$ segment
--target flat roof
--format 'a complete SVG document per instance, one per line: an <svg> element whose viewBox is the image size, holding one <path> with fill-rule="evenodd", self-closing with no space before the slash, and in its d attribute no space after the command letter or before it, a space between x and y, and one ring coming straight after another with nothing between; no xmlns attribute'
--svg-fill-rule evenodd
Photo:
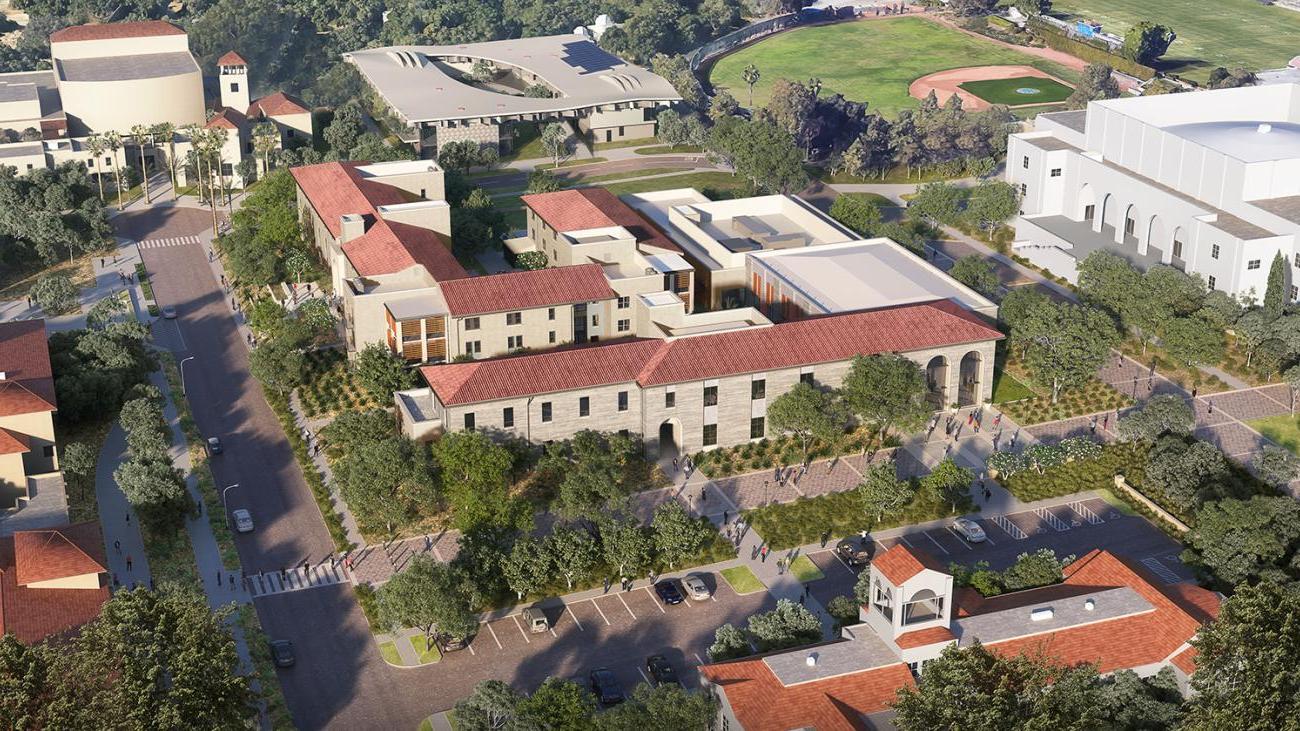
<svg viewBox="0 0 1300 731"><path fill-rule="evenodd" d="M952 623L952 631L958 636L960 645L966 646L976 639L985 644L1031 636L1155 611L1155 607L1129 585L1101 590L1095 593L1047 600L1038 603L955 619ZM1034 612L1049 610L1042 619L1034 619Z"/></svg>
<svg viewBox="0 0 1300 731"><path fill-rule="evenodd" d="M8 158L34 156L43 156L44 152L44 147L42 143L38 141L24 142L10 144L0 145L0 159Z"/></svg>
<svg viewBox="0 0 1300 731"><path fill-rule="evenodd" d="M42 120L59 119L64 117L61 104L61 97L58 90L54 70L40 70L34 71L0 74L0 86L32 84L36 87L41 106Z"/></svg>
<svg viewBox="0 0 1300 731"><path fill-rule="evenodd" d="M168 52L161 53L89 58L57 59L55 63L63 80L71 82L92 82L133 80L168 77L200 71L190 52Z"/></svg>
<svg viewBox="0 0 1300 731"><path fill-rule="evenodd" d="M762 660L781 684L786 687L800 683L804 683L900 663L899 655L885 643L869 625L862 623L845 628L848 639L791 650L766 656ZM808 665L808 657L814 658L814 664Z"/></svg>
<svg viewBox="0 0 1300 731"><path fill-rule="evenodd" d="M953 299L972 311L992 307L993 303L938 269L923 261L889 239L880 238L840 244L751 254L756 263L770 270L827 313L863 310L927 301Z"/></svg>
<svg viewBox="0 0 1300 731"><path fill-rule="evenodd" d="M1300 125L1294 122L1260 120L1256 121L1215 121L1173 125L1165 128L1167 132L1247 163L1252 163L1295 159L1300 158Z"/></svg>
<svg viewBox="0 0 1300 731"><path fill-rule="evenodd" d="M1077 132L1084 133L1086 128L1086 110L1073 110L1069 111L1054 112L1039 114L1038 117L1047 119L1062 125Z"/></svg>
<svg viewBox="0 0 1300 731"><path fill-rule="evenodd" d="M548 114L622 102L655 101L678 101L681 97L667 80L639 66L623 61L582 36L570 34L453 45L389 46L343 54L398 113L410 123L533 114ZM442 59L483 59L518 69L538 78L558 92L555 98L538 98L502 93L466 84L450 74Z"/></svg>

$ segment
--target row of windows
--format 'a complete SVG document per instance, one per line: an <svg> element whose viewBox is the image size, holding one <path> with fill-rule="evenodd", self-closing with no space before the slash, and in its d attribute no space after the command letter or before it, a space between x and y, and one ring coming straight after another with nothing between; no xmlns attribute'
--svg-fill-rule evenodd
<svg viewBox="0 0 1300 731"><path fill-rule="evenodd" d="M517 350L525 348L524 335L507 335L507 342L506 346L507 350ZM482 346L481 341L475 340L465 342L465 353L471 355L479 355L482 351ZM556 331L548 331L548 344L557 344L557 335Z"/></svg>
<svg viewBox="0 0 1300 731"><path fill-rule="evenodd" d="M550 423L553 419L553 402L541 402L540 409L540 415L542 423ZM591 413L591 397L583 396L578 399L578 409L580 417L589 417ZM502 412L502 420L503 428L509 429L514 427L514 407L503 407ZM629 408L629 391L620 391L617 395L617 411L626 412ZM464 428L472 431L475 427L476 421L475 412L467 412L464 416Z"/></svg>
<svg viewBox="0 0 1300 731"><path fill-rule="evenodd" d="M522 311L507 312L505 316L507 326L517 326L522 324ZM481 322L480 317L468 317L463 320L465 330L478 330L481 326ZM554 321L556 318L556 308L552 307L548 309L548 320Z"/></svg>
<svg viewBox="0 0 1300 731"><path fill-rule="evenodd" d="M765 429L765 417L760 416L751 418L749 435L751 439L758 439L766 436ZM704 424L702 431L702 442L703 446L717 446L717 424Z"/></svg>

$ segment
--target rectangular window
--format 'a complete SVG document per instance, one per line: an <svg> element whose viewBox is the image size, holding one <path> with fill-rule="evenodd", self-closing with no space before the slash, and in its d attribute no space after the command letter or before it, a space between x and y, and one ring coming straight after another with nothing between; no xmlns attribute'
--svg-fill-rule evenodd
<svg viewBox="0 0 1300 731"><path fill-rule="evenodd" d="M464 429L473 431L475 427L475 416L473 412L469 412L464 415Z"/></svg>
<svg viewBox="0 0 1300 731"><path fill-rule="evenodd" d="M590 397L579 397L579 417L586 417L590 415Z"/></svg>
<svg viewBox="0 0 1300 731"><path fill-rule="evenodd" d="M522 320L522 312L512 312L506 314L506 322L507 326L511 326L520 325Z"/></svg>
<svg viewBox="0 0 1300 731"><path fill-rule="evenodd" d="M552 406L551 402L543 402L541 405L541 422L551 422L552 418Z"/></svg>
<svg viewBox="0 0 1300 731"><path fill-rule="evenodd" d="M1050 170L1050 177L1056 178L1062 175L1062 168L1054 168Z"/></svg>
<svg viewBox="0 0 1300 731"><path fill-rule="evenodd" d="M1024 169L1028 169L1030 164L1030 159L1027 155L1022 157L1022 166Z"/></svg>
<svg viewBox="0 0 1300 731"><path fill-rule="evenodd" d="M703 394L704 406L716 406L718 399L718 390L717 386L705 386Z"/></svg>
<svg viewBox="0 0 1300 731"><path fill-rule="evenodd" d="M1091 222L1095 215L1095 205L1091 204L1085 206L1084 213L1084 220Z"/></svg>
<svg viewBox="0 0 1300 731"><path fill-rule="evenodd" d="M1247 264L1247 270L1255 270L1259 269L1261 264L1261 260L1249 260Z"/></svg>
<svg viewBox="0 0 1300 731"><path fill-rule="evenodd" d="M666 391L665 394L665 408L675 408L675 391Z"/></svg>
<svg viewBox="0 0 1300 731"><path fill-rule="evenodd" d="M630 320L626 319L622 319L617 321L617 332L628 332L630 329Z"/></svg>
<svg viewBox="0 0 1300 731"><path fill-rule="evenodd" d="M1212 275L1208 277L1208 286L1209 290L1216 290L1216 278Z"/></svg>
<svg viewBox="0 0 1300 731"><path fill-rule="evenodd" d="M549 331L548 336L548 342L553 344L557 342L556 331Z"/></svg>
<svg viewBox="0 0 1300 731"><path fill-rule="evenodd" d="M750 433L750 439L764 438L765 434L765 418L760 416L751 418Z"/></svg>
<svg viewBox="0 0 1300 731"><path fill-rule="evenodd" d="M593 314L591 318L591 324L594 328L599 326L599 314Z"/></svg>
<svg viewBox="0 0 1300 731"><path fill-rule="evenodd" d="M1293 264L1294 267L1300 268L1300 251L1294 255Z"/></svg>
<svg viewBox="0 0 1300 731"><path fill-rule="evenodd" d="M626 309L630 307L630 297L626 296L619 296L617 299L617 309Z"/></svg>
<svg viewBox="0 0 1300 731"><path fill-rule="evenodd" d="M236 82L231 82L230 86L230 90L233 92L238 92L239 90L239 84Z"/></svg>
<svg viewBox="0 0 1300 731"><path fill-rule="evenodd" d="M480 326L480 321L478 317L469 317L464 320L464 330L478 330Z"/></svg>
<svg viewBox="0 0 1300 731"><path fill-rule="evenodd" d="M48 459L54 457L55 449L54 445L45 445L42 450L43 457Z"/></svg>
<svg viewBox="0 0 1300 731"><path fill-rule="evenodd" d="M477 355L481 353L481 341L467 341L465 347L466 353L470 355Z"/></svg>
<svg viewBox="0 0 1300 731"><path fill-rule="evenodd" d="M1027 196L1027 183L1021 183L1019 187L1021 197L1023 198Z"/></svg>
<svg viewBox="0 0 1300 731"><path fill-rule="evenodd" d="M623 412L627 411L629 407L629 395L627 391L619 391L617 397L618 411Z"/></svg>
<svg viewBox="0 0 1300 731"><path fill-rule="evenodd" d="M814 384L814 375L812 372L800 373L800 381L805 384L812 385Z"/></svg>
<svg viewBox="0 0 1300 731"><path fill-rule="evenodd" d="M514 418L513 407L504 407L502 413L503 427L508 429L514 427Z"/></svg>
<svg viewBox="0 0 1300 731"><path fill-rule="evenodd" d="M556 319L556 310L553 306L548 309L548 320L552 321Z"/></svg>
<svg viewBox="0 0 1300 731"><path fill-rule="evenodd" d="M765 379L758 379L751 382L751 399L756 400L765 399Z"/></svg>
<svg viewBox="0 0 1300 731"><path fill-rule="evenodd" d="M703 426L703 446L713 446L717 444L717 424L709 424Z"/></svg>
<svg viewBox="0 0 1300 731"><path fill-rule="evenodd" d="M1182 258L1183 243L1176 239L1173 242L1173 247L1172 256L1175 258Z"/></svg>
<svg viewBox="0 0 1300 731"><path fill-rule="evenodd" d="M523 349L523 335L512 335L507 337L507 348L511 350Z"/></svg>
<svg viewBox="0 0 1300 731"><path fill-rule="evenodd" d="M1214 243L1211 248L1211 259L1219 259L1220 253L1220 245Z"/></svg>
<svg viewBox="0 0 1300 731"><path fill-rule="evenodd" d="M1289 297L1290 301L1295 301L1300 298L1300 288L1295 285L1291 285L1289 289Z"/></svg>

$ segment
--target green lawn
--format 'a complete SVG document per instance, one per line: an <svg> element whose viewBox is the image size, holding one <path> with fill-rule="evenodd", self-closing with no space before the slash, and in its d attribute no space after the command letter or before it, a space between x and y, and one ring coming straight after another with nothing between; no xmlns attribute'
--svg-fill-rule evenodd
<svg viewBox="0 0 1300 731"><path fill-rule="evenodd" d="M640 147L646 145L651 145L657 143L657 139L654 137L641 138L618 140L607 142L600 142L594 143L593 148L596 150L603 150L624 148L631 147Z"/></svg>
<svg viewBox="0 0 1300 731"><path fill-rule="evenodd" d="M1295 453L1300 454L1300 421L1289 415L1281 415L1248 421L1249 425L1271 440Z"/></svg>
<svg viewBox="0 0 1300 731"><path fill-rule="evenodd" d="M572 167L602 162L606 162L606 158L600 157L587 157L585 158L572 158L565 160L561 160L558 166L560 168ZM539 170L546 170L558 167L552 163L545 163L534 166Z"/></svg>
<svg viewBox="0 0 1300 731"><path fill-rule="evenodd" d="M662 145L645 147L634 150L634 153L640 155L662 155L673 154L696 153L703 152L703 148L696 145L679 145L670 147Z"/></svg>
<svg viewBox="0 0 1300 731"><path fill-rule="evenodd" d="M735 592L740 595L749 594L765 590L765 586L753 573L747 566L737 566L720 571L723 577Z"/></svg>
<svg viewBox="0 0 1300 731"><path fill-rule="evenodd" d="M416 635L410 638L410 642L421 664L437 663L441 658L440 653L436 646L429 646L423 635Z"/></svg>
<svg viewBox="0 0 1300 731"><path fill-rule="evenodd" d="M788 569L800 583L805 583L822 579L824 575L821 571L811 559L804 555L798 555Z"/></svg>
<svg viewBox="0 0 1300 731"><path fill-rule="evenodd" d="M992 104L1003 104L1011 106L1060 102L1068 98L1073 91L1070 87L1050 79L1034 77L1015 77L1013 78L963 82L959 87Z"/></svg>
<svg viewBox="0 0 1300 731"><path fill-rule="evenodd" d="M1204 83L1213 68L1242 66L1254 70L1283 67L1297 52L1297 40L1300 36L1300 13L1275 6L1265 6L1254 0L1163 0L1157 4L1144 0L1056 0L1051 8L1056 15L1072 15L1102 23L1106 31L1122 36L1131 25L1143 20L1165 24L1174 30L1178 36L1164 59L1156 63L1157 67Z"/></svg>
<svg viewBox="0 0 1300 731"><path fill-rule="evenodd" d="M857 193L849 193L841 194L882 208L887 207L898 207L897 203L885 196L875 193L863 192Z"/></svg>
<svg viewBox="0 0 1300 731"><path fill-rule="evenodd" d="M742 105L749 101L749 91L742 77L742 70L752 62L762 75L754 90L753 107L765 106L773 83L781 78L804 81L813 76L822 79L822 94L842 93L851 100L869 102L871 110L892 118L900 109L916 107L919 102L908 95L909 83L924 75L953 68L984 65L1028 65L1070 82L1078 78L1076 73L1062 66L1027 55L960 32L919 17L909 17L803 28L780 34L740 50L717 61L709 76L715 88L726 88Z"/></svg>
<svg viewBox="0 0 1300 731"><path fill-rule="evenodd" d="M1003 371L996 371L994 377L992 402L998 404L1030 398L1036 395L1033 391L1010 374Z"/></svg>
<svg viewBox="0 0 1300 731"><path fill-rule="evenodd" d="M573 181L575 185L582 185L604 181L610 181L664 174L685 172L695 169L689 166L673 166L669 167L638 169L598 175L583 176L580 180Z"/></svg>
<svg viewBox="0 0 1300 731"><path fill-rule="evenodd" d="M719 172L695 172L635 181L619 182L603 186L616 195L681 188L709 189L715 193L726 193L741 190L745 185L745 180L729 173Z"/></svg>
<svg viewBox="0 0 1300 731"><path fill-rule="evenodd" d="M403 664L394 642L390 641L379 644L381 655L386 662L392 665L398 666L402 666Z"/></svg>
<svg viewBox="0 0 1300 731"><path fill-rule="evenodd" d="M540 129L536 123L520 123L512 126L515 133L511 151L501 156L500 161L505 162L522 159L532 159L549 157L541 142L540 135Z"/></svg>

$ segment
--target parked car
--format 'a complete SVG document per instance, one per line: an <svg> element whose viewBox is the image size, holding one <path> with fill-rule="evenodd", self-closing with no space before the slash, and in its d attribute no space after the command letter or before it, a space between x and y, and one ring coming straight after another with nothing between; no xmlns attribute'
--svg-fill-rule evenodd
<svg viewBox="0 0 1300 731"><path fill-rule="evenodd" d="M865 537L858 536L845 538L838 542L835 548L836 554L846 563L850 566L864 566L869 564L872 556L873 546L871 540Z"/></svg>
<svg viewBox="0 0 1300 731"><path fill-rule="evenodd" d="M953 521L952 527L958 534L969 542L974 543L982 542L986 540L986 535L982 527L976 522L967 518L958 518Z"/></svg>
<svg viewBox="0 0 1300 731"><path fill-rule="evenodd" d="M207 439L207 450L210 455L218 455L223 453L223 445L218 437L213 436Z"/></svg>
<svg viewBox="0 0 1300 731"><path fill-rule="evenodd" d="M253 520L249 511L245 509L237 509L231 512L235 528L238 533L248 533L254 531L254 525Z"/></svg>
<svg viewBox="0 0 1300 731"><path fill-rule="evenodd" d="M523 610L521 614L523 622L532 633L542 633L550 630L550 623L544 612L539 607L528 607Z"/></svg>
<svg viewBox="0 0 1300 731"><path fill-rule="evenodd" d="M621 685L613 673L609 669L603 667L593 670L590 674L590 687L602 706L611 706L621 703L625 698Z"/></svg>
<svg viewBox="0 0 1300 731"><path fill-rule="evenodd" d="M161 308L162 316L166 319L177 319L177 309L172 305L166 305Z"/></svg>
<svg viewBox="0 0 1300 731"><path fill-rule="evenodd" d="M697 573L692 573L683 578L681 582L689 598L699 601L708 600L711 596L711 592L702 575Z"/></svg>
<svg viewBox="0 0 1300 731"><path fill-rule="evenodd" d="M276 640L269 643L270 651L275 665L278 667L286 668L294 665L296 661L293 648L293 642L286 640Z"/></svg>
<svg viewBox="0 0 1300 731"><path fill-rule="evenodd" d="M647 658L646 665L648 671L655 686L666 684L673 685L681 685L680 681L674 669L665 656L659 655L654 655Z"/></svg>
<svg viewBox="0 0 1300 731"><path fill-rule="evenodd" d="M675 581L669 580L663 580L655 584L655 591L664 603L670 605L674 605L682 603L684 598L677 586Z"/></svg>
<svg viewBox="0 0 1300 731"><path fill-rule="evenodd" d="M454 652L465 649L469 644L469 640L465 638L460 638L445 634L437 634L434 639L436 645L442 653Z"/></svg>

